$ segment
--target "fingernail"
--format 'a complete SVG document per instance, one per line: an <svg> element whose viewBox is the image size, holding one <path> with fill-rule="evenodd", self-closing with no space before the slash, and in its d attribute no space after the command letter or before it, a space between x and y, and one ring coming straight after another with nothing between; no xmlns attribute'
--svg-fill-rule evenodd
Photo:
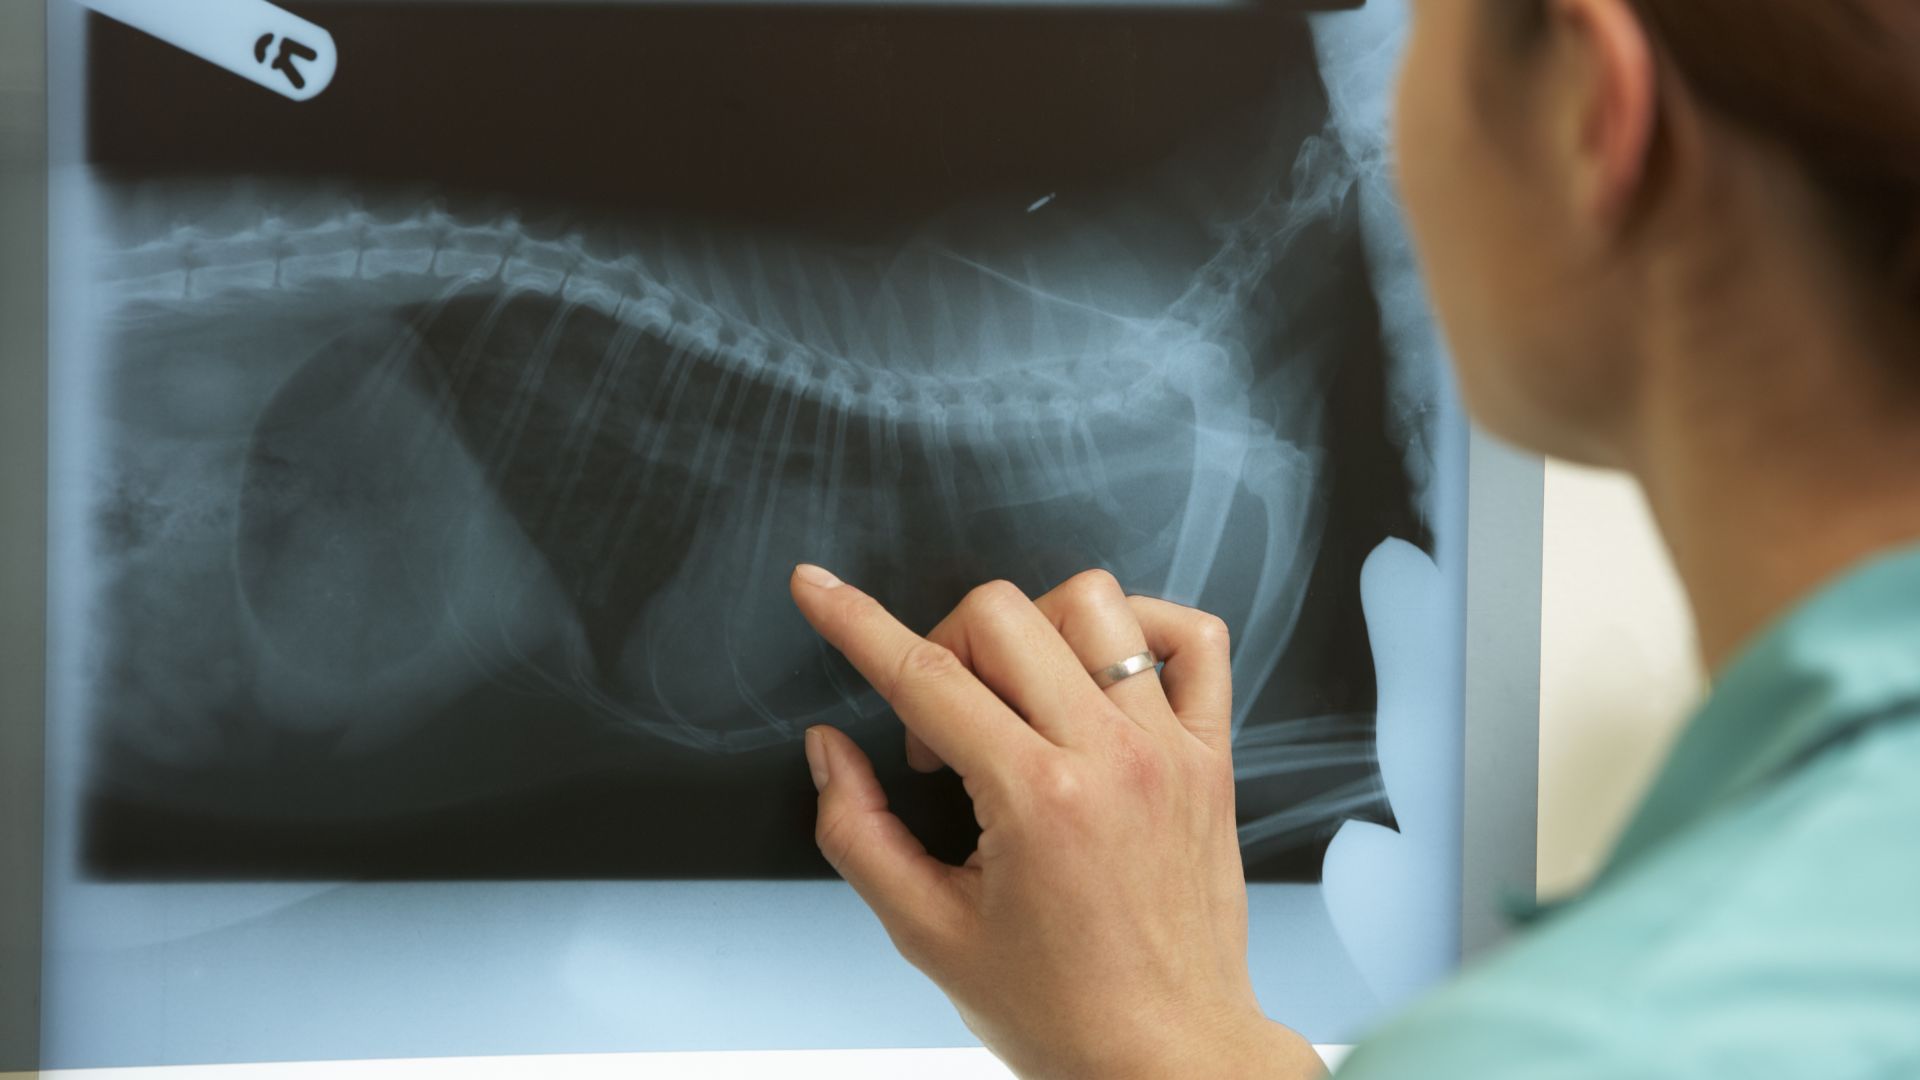
<svg viewBox="0 0 1920 1080"><path fill-rule="evenodd" d="M810 729L805 732L803 741L812 781L817 791L823 791L830 778L830 774L823 735L816 729Z"/></svg>
<svg viewBox="0 0 1920 1080"><path fill-rule="evenodd" d="M825 589L837 588L843 584L835 575L823 568L813 564L801 563L796 568L796 574L804 582L812 586Z"/></svg>

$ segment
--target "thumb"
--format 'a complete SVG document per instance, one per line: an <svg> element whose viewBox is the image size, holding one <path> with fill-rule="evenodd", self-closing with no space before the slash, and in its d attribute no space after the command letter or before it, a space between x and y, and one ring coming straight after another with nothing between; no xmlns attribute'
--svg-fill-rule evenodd
<svg viewBox="0 0 1920 1080"><path fill-rule="evenodd" d="M887 799L864 752L845 734L828 726L816 726L805 733L807 755L814 780L820 791L815 837L822 854L875 912L901 951L911 962L943 936L959 914L953 868L931 857L915 836L888 808Z"/></svg>

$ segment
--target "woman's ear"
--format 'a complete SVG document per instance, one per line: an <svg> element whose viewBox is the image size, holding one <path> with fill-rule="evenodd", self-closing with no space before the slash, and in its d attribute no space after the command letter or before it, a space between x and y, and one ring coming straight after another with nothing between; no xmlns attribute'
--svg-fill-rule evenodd
<svg viewBox="0 0 1920 1080"><path fill-rule="evenodd" d="M1564 62L1563 113L1557 122L1566 124L1559 148L1573 183L1571 191L1577 213L1609 231L1630 216L1648 181L1659 116L1658 68L1649 34L1631 0L1552 0L1550 7L1554 44Z"/></svg>

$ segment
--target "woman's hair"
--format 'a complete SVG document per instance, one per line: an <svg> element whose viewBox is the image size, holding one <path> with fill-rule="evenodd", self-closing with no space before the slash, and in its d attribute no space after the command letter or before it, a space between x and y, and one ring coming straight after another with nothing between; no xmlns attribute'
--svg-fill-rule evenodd
<svg viewBox="0 0 1920 1080"><path fill-rule="evenodd" d="M1852 233L1875 274L1885 273L1890 284L1920 309L1920 0L1631 0L1656 46L1701 99L1724 116L1777 142L1798 158ZM1543 1L1486 0L1528 20L1523 30L1537 30L1544 13Z"/></svg>

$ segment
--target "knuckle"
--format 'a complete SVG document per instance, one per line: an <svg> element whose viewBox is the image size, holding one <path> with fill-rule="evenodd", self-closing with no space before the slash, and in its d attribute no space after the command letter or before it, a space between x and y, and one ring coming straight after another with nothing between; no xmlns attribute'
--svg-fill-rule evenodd
<svg viewBox="0 0 1920 1080"><path fill-rule="evenodd" d="M922 639L908 648L901 656L894 680L894 689L910 689L936 684L950 678L960 670L962 666L956 654L950 649L938 643Z"/></svg>
<svg viewBox="0 0 1920 1080"><path fill-rule="evenodd" d="M857 829L854 815L822 808L816 820L815 835L816 844L829 863L838 869L855 847Z"/></svg>
<svg viewBox="0 0 1920 1080"><path fill-rule="evenodd" d="M1231 643L1231 629L1228 623L1219 616L1206 611L1194 610L1192 620L1192 636L1204 646L1220 649L1228 649Z"/></svg>
<svg viewBox="0 0 1920 1080"><path fill-rule="evenodd" d="M1124 595L1118 579L1110 572L1104 569L1096 568L1079 573L1064 583L1062 587L1066 594L1076 599L1087 600Z"/></svg>
<svg viewBox="0 0 1920 1080"><path fill-rule="evenodd" d="M1006 611L1013 605L1026 600L1025 593L1010 581L999 579L982 584L972 589L963 599L961 606L963 610L975 615L994 616Z"/></svg>
<svg viewBox="0 0 1920 1080"><path fill-rule="evenodd" d="M1060 757L1052 757L1037 765L1031 781L1031 790L1044 805L1056 812L1077 808L1086 800L1086 782L1077 768L1069 761Z"/></svg>

